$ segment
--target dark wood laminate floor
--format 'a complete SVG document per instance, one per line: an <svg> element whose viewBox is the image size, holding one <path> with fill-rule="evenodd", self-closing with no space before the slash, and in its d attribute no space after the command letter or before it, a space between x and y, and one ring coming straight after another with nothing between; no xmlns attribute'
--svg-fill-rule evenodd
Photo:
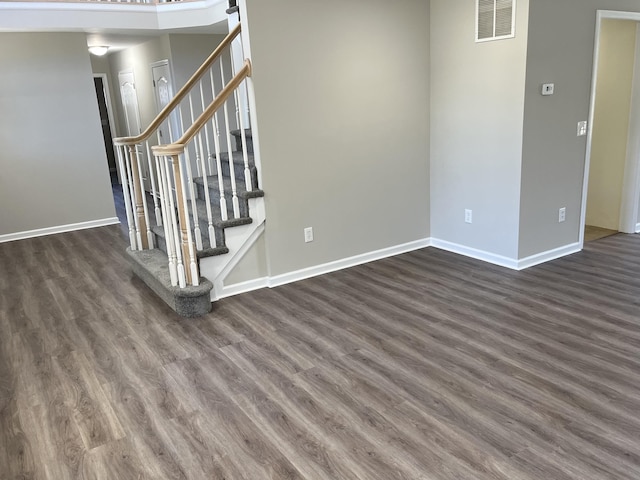
<svg viewBox="0 0 640 480"><path fill-rule="evenodd" d="M589 244L585 252L518 273L431 248L270 290L266 289L218 302L209 316L194 321L178 318L129 272L123 253L125 244L118 226L0 244L0 479L30 479L132 479L257 480L266 479L349 480L353 479L588 480L640 478L640 236L617 235Z"/></svg>

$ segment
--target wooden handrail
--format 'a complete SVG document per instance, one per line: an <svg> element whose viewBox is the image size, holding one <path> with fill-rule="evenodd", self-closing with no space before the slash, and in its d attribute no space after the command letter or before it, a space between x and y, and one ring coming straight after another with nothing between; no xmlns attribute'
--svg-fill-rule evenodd
<svg viewBox="0 0 640 480"><path fill-rule="evenodd" d="M175 155L183 153L186 146L213 116L216 112L247 77L251 77L251 63L247 58L243 66L232 79L221 91L214 100L202 113L186 131L180 139L173 144L167 145L159 145L151 147L154 156Z"/></svg>
<svg viewBox="0 0 640 480"><path fill-rule="evenodd" d="M241 31L241 24L238 24L225 38L173 98L162 110L145 130L140 135L132 137L120 137L113 140L115 145L128 145L141 143L147 140L160 126L169 116L176 107L188 94L192 88L202 77L208 70L213 63L238 35ZM221 93L227 88L225 87Z"/></svg>

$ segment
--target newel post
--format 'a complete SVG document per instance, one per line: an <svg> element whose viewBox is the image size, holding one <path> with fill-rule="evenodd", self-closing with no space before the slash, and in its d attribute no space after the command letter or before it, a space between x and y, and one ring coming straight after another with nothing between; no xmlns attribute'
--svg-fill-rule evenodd
<svg viewBox="0 0 640 480"><path fill-rule="evenodd" d="M137 220L139 231L138 240L142 249L149 249L149 243L146 234L147 230L147 226L143 201L144 190L140 175L139 162L136 145L134 144L128 145L131 160L132 182L134 191L135 201L134 214Z"/></svg>

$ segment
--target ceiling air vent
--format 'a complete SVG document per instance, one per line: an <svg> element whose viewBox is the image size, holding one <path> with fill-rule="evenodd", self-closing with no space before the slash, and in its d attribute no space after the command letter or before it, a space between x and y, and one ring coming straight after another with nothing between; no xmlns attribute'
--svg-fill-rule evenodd
<svg viewBox="0 0 640 480"><path fill-rule="evenodd" d="M515 37L515 0L477 0L476 17L476 41L481 42Z"/></svg>

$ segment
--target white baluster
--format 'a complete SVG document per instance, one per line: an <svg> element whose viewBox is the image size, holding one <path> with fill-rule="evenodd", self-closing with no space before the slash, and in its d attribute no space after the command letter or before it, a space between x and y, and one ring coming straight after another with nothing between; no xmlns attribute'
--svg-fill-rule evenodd
<svg viewBox="0 0 640 480"><path fill-rule="evenodd" d="M142 238L140 230L139 217L135 209L136 202L135 195L136 182L134 181L134 177L132 169L132 164L130 151L130 147L126 146L124 149L127 175L130 180L129 187L130 185L129 192L131 196L130 200L133 210L133 221L135 241L135 248L132 247L132 250L143 250L142 242Z"/></svg>
<svg viewBox="0 0 640 480"><path fill-rule="evenodd" d="M156 225L162 226L162 219L161 212L158 200L157 182L157 178L158 174L157 170L153 168L152 155L148 139L145 143L149 167L149 172L151 183L152 191L152 195L154 203L154 212L156 221Z"/></svg>
<svg viewBox="0 0 640 480"><path fill-rule="evenodd" d="M118 145L116 149L117 151L120 171L123 176L122 180L123 196L126 214L130 245L132 250L137 250L136 233L135 235L134 222L135 222L131 204L131 197L129 189L130 176L128 170L125 166L125 161L122 157L126 157L126 147L124 146Z"/></svg>
<svg viewBox="0 0 640 480"><path fill-rule="evenodd" d="M174 232L175 211L172 213L170 197L171 193L171 187L167 176L166 161L166 157L156 157L156 165L158 173L158 179L161 207L162 207L163 225L164 230L171 284L173 286L178 286L177 260L175 242L173 230Z"/></svg>
<svg viewBox="0 0 640 480"><path fill-rule="evenodd" d="M213 219L211 207L211 202L209 188L209 183L208 176L205 171L205 175L202 177L206 208L207 216L208 228L208 232L210 245L213 249L216 245L215 230L213 226ZM196 137L196 141L200 144L200 148L202 149L202 130ZM203 172L206 170L205 165L205 160L203 156L201 159ZM205 126L205 135L206 133L206 124Z"/></svg>
<svg viewBox="0 0 640 480"><path fill-rule="evenodd" d="M140 171L139 178L141 197L146 228L146 232L148 248L154 248L154 238L149 219L148 205L148 201L144 181L144 179ZM137 144L135 148L136 148L136 155L139 165L143 165L143 158L141 158L143 155L141 145ZM152 175L151 170L148 175Z"/></svg>
<svg viewBox="0 0 640 480"><path fill-rule="evenodd" d="M213 170L211 149L211 145L209 135L208 124L205 124L204 129L205 137L206 151L208 170L204 166L204 161L203 164L203 170L210 175L212 174ZM203 112L206 108L204 93L203 88L203 83L201 80L200 87L201 105L202 110ZM204 157L204 151L203 154Z"/></svg>
<svg viewBox="0 0 640 480"><path fill-rule="evenodd" d="M224 182L220 152L221 151L220 140L220 131L217 117L218 113L217 111L213 116L214 122L214 139L216 163L216 172L218 180L219 193L220 197L219 201L221 212L221 217L223 221L228 220L227 206L225 194ZM214 76L213 69L210 72L212 90L215 96Z"/></svg>
<svg viewBox="0 0 640 480"><path fill-rule="evenodd" d="M200 170L200 162L201 152L197 143L194 144L195 155L195 159L197 176L199 177L204 176ZM193 102L192 97L190 92L188 96L190 115L191 125L195 124L195 115L193 106Z"/></svg>
<svg viewBox="0 0 640 480"><path fill-rule="evenodd" d="M173 181L169 181L170 195L169 194L170 206L170 212L172 220L173 231L173 235L176 246L176 265L178 280L178 284L181 288L185 288L186 284L186 275L182 252L181 245L181 236L176 215L176 203L180 201L177 194L178 189L177 182L181 181L176 174L176 167L174 164L178 158L166 157L167 161L171 163L172 167L167 175L170 180L172 175ZM179 191L183 191L181 187ZM188 218L188 214L184 216ZM175 191L176 195L172 192Z"/></svg>
<svg viewBox="0 0 640 480"><path fill-rule="evenodd" d="M175 172L175 162L178 162L179 174L180 178L176 178L176 196L182 203L180 209L184 214L181 219L185 224L181 226L182 233L181 237L183 245L185 239L184 237L186 232L186 236L188 251L188 258L184 261L189 263L187 268L190 270L191 284L195 286L199 285L199 274L197 264L197 256L194 248L194 244L188 212L188 203L187 194L181 183L185 173L185 167L189 169L189 162L185 154L181 161L177 155L173 157Z"/></svg>
<svg viewBox="0 0 640 480"><path fill-rule="evenodd" d="M223 105L224 116L228 153L228 160L230 172L232 195L232 201L234 218L240 218L239 207L239 201L237 195L237 189L235 175L235 170L233 158L233 153L231 149L231 130L230 128L227 101L225 101ZM220 62L221 78L224 85L224 67L222 62Z"/></svg>
<svg viewBox="0 0 640 480"><path fill-rule="evenodd" d="M186 168L186 179L188 191L191 199L191 211L193 216L195 240L197 250L203 250L202 236L199 221L199 216L197 208L194 180L192 174L191 162L188 145L184 153ZM185 178L184 173L181 178ZM189 211L188 207L186 211Z"/></svg>
<svg viewBox="0 0 640 480"><path fill-rule="evenodd" d="M239 123L240 127L241 143L244 164L244 168L245 186L248 192L253 190L253 182L251 176L251 174L248 157L248 152L246 136L246 128L244 120L243 115L238 114ZM237 111L240 112L239 103L239 91L237 88L234 92L234 98L236 102L237 107Z"/></svg>

